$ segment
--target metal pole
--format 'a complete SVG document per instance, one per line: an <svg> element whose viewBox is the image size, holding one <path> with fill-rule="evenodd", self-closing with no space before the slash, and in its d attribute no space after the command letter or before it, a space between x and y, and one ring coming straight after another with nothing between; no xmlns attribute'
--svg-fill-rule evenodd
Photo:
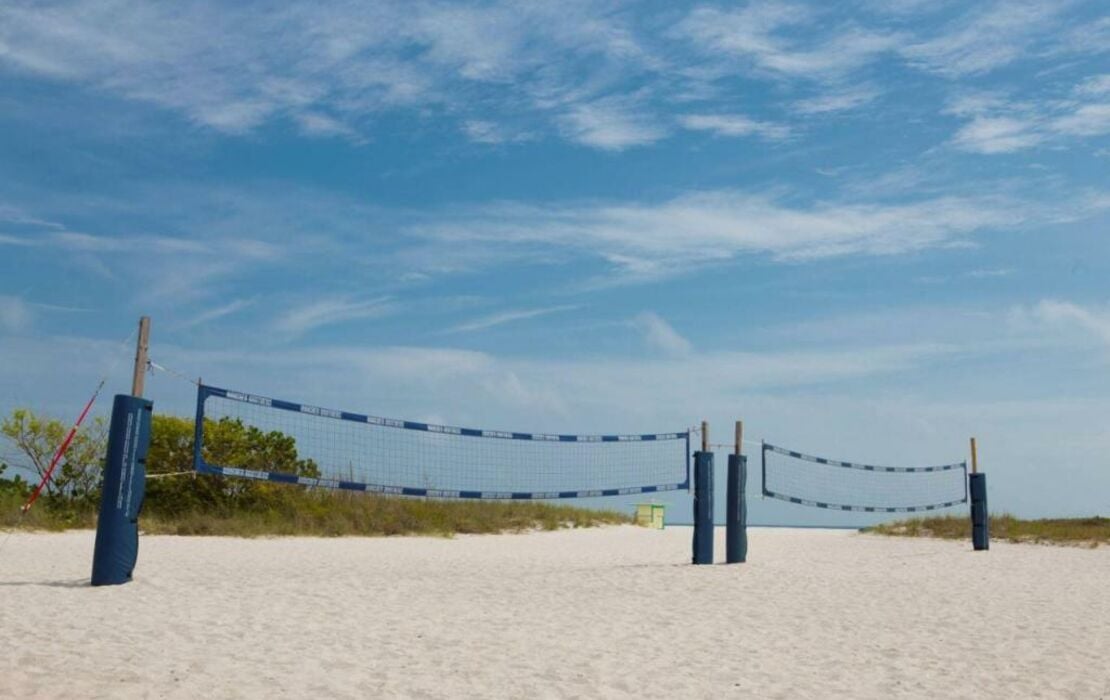
<svg viewBox="0 0 1110 700"><path fill-rule="evenodd" d="M709 452L709 433L708 422L703 420L701 424L701 452Z"/></svg>
<svg viewBox="0 0 1110 700"><path fill-rule="evenodd" d="M150 331L150 316L141 316L139 323L139 329L136 352L131 395L137 397L142 397L144 392L145 374L148 363L149 337Z"/></svg>

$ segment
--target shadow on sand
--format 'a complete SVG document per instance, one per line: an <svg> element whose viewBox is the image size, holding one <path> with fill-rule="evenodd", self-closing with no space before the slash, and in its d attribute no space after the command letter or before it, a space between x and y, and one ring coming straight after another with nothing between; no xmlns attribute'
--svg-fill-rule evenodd
<svg viewBox="0 0 1110 700"><path fill-rule="evenodd" d="M83 578L65 580L45 581L0 581L0 588L7 587L37 586L44 587L67 588L80 588L91 587L91 583L88 577Z"/></svg>

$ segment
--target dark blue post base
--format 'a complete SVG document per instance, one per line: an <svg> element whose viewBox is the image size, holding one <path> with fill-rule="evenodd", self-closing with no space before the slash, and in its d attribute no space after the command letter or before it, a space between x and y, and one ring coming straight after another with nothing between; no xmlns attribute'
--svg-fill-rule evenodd
<svg viewBox="0 0 1110 700"><path fill-rule="evenodd" d="M747 520L746 503L747 459L735 454L728 456L726 519L726 563L745 563L748 546L746 527Z"/></svg>
<svg viewBox="0 0 1110 700"><path fill-rule="evenodd" d="M714 559L713 484L713 452L698 452L694 453L693 555L692 560L695 565L712 564Z"/></svg>
<svg viewBox="0 0 1110 700"><path fill-rule="evenodd" d="M145 483L145 466L150 437L152 401L127 395L117 395L114 400L95 544L91 582L93 586L122 584L131 580L138 554L138 519L144 497Z"/></svg>
<svg viewBox="0 0 1110 700"><path fill-rule="evenodd" d="M989 515L987 503L986 474L982 473L971 473L969 477L969 492L971 507L972 537L974 551L984 551L989 549Z"/></svg>

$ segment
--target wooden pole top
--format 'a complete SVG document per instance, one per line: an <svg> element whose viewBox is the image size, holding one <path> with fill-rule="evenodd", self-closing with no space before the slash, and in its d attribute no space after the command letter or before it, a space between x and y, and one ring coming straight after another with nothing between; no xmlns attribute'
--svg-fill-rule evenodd
<svg viewBox="0 0 1110 700"><path fill-rule="evenodd" d="M146 370L148 363L150 324L150 316L141 316L139 323L139 328L136 351L131 395L142 398L144 390Z"/></svg>
<svg viewBox="0 0 1110 700"><path fill-rule="evenodd" d="M971 473L977 473L978 469L977 456L977 442L975 437L971 437L970 440L971 462Z"/></svg>
<svg viewBox="0 0 1110 700"><path fill-rule="evenodd" d="M709 431L708 422L703 420L701 424L701 452L709 452Z"/></svg>
<svg viewBox="0 0 1110 700"><path fill-rule="evenodd" d="M735 454L738 456L742 454L743 430L743 422L738 420L735 424Z"/></svg>

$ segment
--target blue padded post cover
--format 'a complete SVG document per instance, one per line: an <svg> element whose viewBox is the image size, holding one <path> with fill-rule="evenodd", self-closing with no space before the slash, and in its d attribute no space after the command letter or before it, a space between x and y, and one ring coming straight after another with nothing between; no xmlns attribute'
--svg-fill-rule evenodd
<svg viewBox="0 0 1110 700"><path fill-rule="evenodd" d="M146 461L150 440L150 433L153 405L151 401L128 395L117 395L114 400L108 443L94 553L91 582L93 586L122 584L131 580L138 553L138 519L144 498Z"/></svg>
<svg viewBox="0 0 1110 700"><path fill-rule="evenodd" d="M973 547L975 551L984 551L989 549L989 515L987 503L987 496L986 477L985 473L971 473L969 477L969 491L971 507L972 535Z"/></svg>
<svg viewBox="0 0 1110 700"><path fill-rule="evenodd" d="M728 459L726 518L726 563L745 563L748 546L746 527L747 522L746 501L747 458L734 454L729 454Z"/></svg>
<svg viewBox="0 0 1110 700"><path fill-rule="evenodd" d="M699 452L694 453L694 497L693 560L693 564L713 564L714 535L713 478L713 452Z"/></svg>

